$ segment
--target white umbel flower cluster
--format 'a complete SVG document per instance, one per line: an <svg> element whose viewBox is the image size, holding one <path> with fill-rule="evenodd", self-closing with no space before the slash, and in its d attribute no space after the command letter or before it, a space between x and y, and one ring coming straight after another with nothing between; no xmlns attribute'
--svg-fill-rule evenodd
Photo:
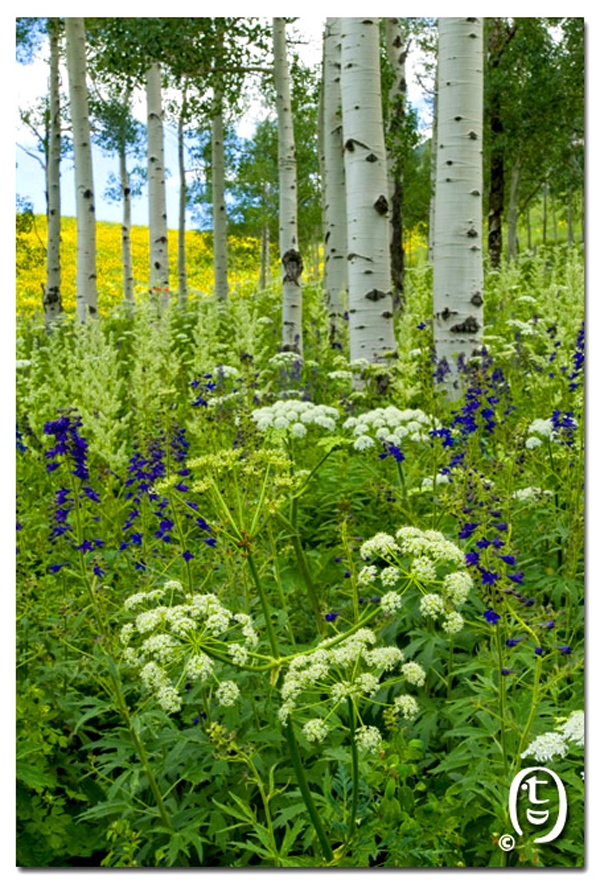
<svg viewBox="0 0 600 884"><path fill-rule="evenodd" d="M270 406L264 406L253 411L251 416L260 431L265 432L272 429L281 430L288 430L294 435L299 438L305 435L309 426L318 427L332 433L335 429L339 414L337 409L331 406L323 405L316 405L310 402L297 399L279 400Z"/></svg>
<svg viewBox="0 0 600 884"><path fill-rule="evenodd" d="M558 727L558 731L548 732L537 737L520 756L524 758L531 755L539 762L548 762L554 757L564 757L571 747L570 743L580 748L584 748L584 711L574 711L565 722Z"/></svg>
<svg viewBox="0 0 600 884"><path fill-rule="evenodd" d="M354 443L354 448L359 451L371 446L364 441L368 438L373 446L377 441L399 446L409 441L423 443L430 441L429 431L440 425L438 420L419 409L411 409L401 410L392 405L384 408L376 408L357 417L350 417L343 424L344 429L351 430L356 439Z"/></svg>
<svg viewBox="0 0 600 884"><path fill-rule="evenodd" d="M326 737L329 730L328 724L320 718L315 718L306 722L302 729L306 739L310 742L321 742Z"/></svg>
<svg viewBox="0 0 600 884"><path fill-rule="evenodd" d="M528 430L528 437L525 442L525 446L529 449L533 449L542 445L544 440L555 441L559 438L559 434L554 430L552 420L550 419L536 419L530 423ZM572 418L573 425L577 426L577 420Z"/></svg>
<svg viewBox="0 0 600 884"><path fill-rule="evenodd" d="M127 623L121 630L120 638L124 647L123 658L128 665L139 671L139 676L145 688L153 693L159 705L167 712L178 712L183 702L176 686L184 679L198 682L219 681L215 672L215 662L210 655L212 646L221 655L228 654L233 665L242 666L246 663L251 648L257 647L258 638L250 616L244 613L234 613L225 607L214 594L185 594L179 581L168 581L161 589L130 596L124 603L125 610L131 611L168 597L171 601L176 593L184 597L184 603L150 607L136 614L134 622ZM240 691L234 682L224 680L216 691L215 698L221 705L228 706L235 702Z"/></svg>
<svg viewBox="0 0 600 884"><path fill-rule="evenodd" d="M332 713L338 703L350 699L356 703L366 703L377 693L383 684L388 685L412 679L414 683L421 682L425 676L424 670L417 664L403 664L409 666L408 673L398 674L397 669L405 660L402 650L395 646L376 647L376 636L370 629L362 628L341 641L337 638L324 641L311 652L292 658L281 687L282 704L277 715L284 725L292 713L308 701L312 705L329 701ZM321 728L320 719L315 719L304 726L304 732L310 740L308 733L326 734ZM321 740L322 736L313 736L313 741Z"/></svg>
<svg viewBox="0 0 600 884"><path fill-rule="evenodd" d="M401 717L409 720L413 720L417 717L419 710L419 705L416 699L410 695L404 694L394 698L394 708Z"/></svg>
<svg viewBox="0 0 600 884"><path fill-rule="evenodd" d="M379 751L382 745L383 739L381 734L377 727L373 726L361 726L356 731L356 742L359 749L363 751L375 754Z"/></svg>

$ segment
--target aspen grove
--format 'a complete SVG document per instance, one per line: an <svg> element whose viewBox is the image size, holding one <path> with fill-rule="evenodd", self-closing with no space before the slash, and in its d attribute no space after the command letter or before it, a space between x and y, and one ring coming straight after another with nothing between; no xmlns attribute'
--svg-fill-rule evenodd
<svg viewBox="0 0 600 884"><path fill-rule="evenodd" d="M22 867L179 868L547 868L584 866L584 21L579 18L305 18L252 16L207 18L16 18L17 65L27 65L40 93L19 104L16 233L16 725L17 865Z"/></svg>

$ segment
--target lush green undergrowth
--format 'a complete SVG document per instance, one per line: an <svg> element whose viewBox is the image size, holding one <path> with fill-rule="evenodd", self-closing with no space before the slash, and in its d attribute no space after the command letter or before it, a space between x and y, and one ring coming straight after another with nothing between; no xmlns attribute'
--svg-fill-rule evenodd
<svg viewBox="0 0 600 884"><path fill-rule="evenodd" d="M222 306L207 298L183 313L174 307L159 316L146 304L132 317L120 310L80 328L69 318L49 336L32 320L19 320L17 349L18 603L18 863L27 866L574 866L583 864L583 552L583 259L579 249L548 249L486 276L485 352L462 378L463 396L453 403L443 395L431 357L431 269L424 264L408 271L405 311L397 319L398 356L383 379L330 345L320 286L304 288L304 360L280 352L279 292L273 288ZM539 845L535 825L514 833L508 810L509 785L521 768L549 765L565 785L570 806L565 828L553 842ZM515 847L506 853L498 842L505 832L515 835Z"/></svg>

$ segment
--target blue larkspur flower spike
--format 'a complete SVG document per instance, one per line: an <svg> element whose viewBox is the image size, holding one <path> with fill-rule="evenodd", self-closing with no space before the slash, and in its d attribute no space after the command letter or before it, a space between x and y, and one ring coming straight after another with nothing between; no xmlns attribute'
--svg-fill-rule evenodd
<svg viewBox="0 0 600 884"><path fill-rule="evenodd" d="M491 625L496 625L501 619L500 615L496 613L492 608L484 612L484 617L487 622L493 624Z"/></svg>

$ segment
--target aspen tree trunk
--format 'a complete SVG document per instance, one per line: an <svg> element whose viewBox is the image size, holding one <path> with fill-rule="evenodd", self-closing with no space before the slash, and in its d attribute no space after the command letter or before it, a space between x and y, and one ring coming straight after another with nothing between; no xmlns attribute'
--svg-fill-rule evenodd
<svg viewBox="0 0 600 884"><path fill-rule="evenodd" d="M317 228L316 232L317 250L320 239L325 237L326 229L325 204L325 147L324 124L324 79L325 57L325 30L323 36L322 60L321 65L321 79L317 112L317 141L319 164L320 192L321 226ZM323 290L325 294L325 301L327 306L326 268L324 265L323 276Z"/></svg>
<svg viewBox="0 0 600 884"><path fill-rule="evenodd" d="M439 100L433 301L435 350L440 370L447 366L449 373L445 379L450 398L458 398L460 385L457 371L459 354L467 360L482 346L483 332L482 193L483 41L483 24L480 18L440 18L439 23Z"/></svg>
<svg viewBox="0 0 600 884"><path fill-rule="evenodd" d="M343 310L343 292L347 290L347 233L346 198L341 108L341 38L339 18L328 18L324 36L323 103L323 138L324 168L323 183L325 228L324 261L324 281L326 301L329 318L329 339L332 346L339 343Z"/></svg>
<svg viewBox="0 0 600 884"><path fill-rule="evenodd" d="M50 52L49 97L49 146L46 170L47 184L47 202L48 210L46 284L43 300L45 326L47 331L51 329L52 324L60 315L62 311L60 249L61 211L60 198L61 123L60 118L59 63L59 33L57 20L50 18L48 22L48 31Z"/></svg>
<svg viewBox="0 0 600 884"><path fill-rule="evenodd" d="M568 198L568 213L567 217L568 225L568 241L569 245L572 245L574 241L573 233L572 216L572 187L573 186L569 185Z"/></svg>
<svg viewBox="0 0 600 884"><path fill-rule="evenodd" d="M120 180L123 213L121 233L124 298L129 309L134 308L134 282L131 249L131 196L126 158L125 144L121 143L119 152Z"/></svg>
<svg viewBox="0 0 600 884"><path fill-rule="evenodd" d="M386 160L383 130L379 57L379 19L341 18L341 87L347 204L348 276L350 335L350 360L365 359L370 363L383 363L388 355L396 353L392 307Z"/></svg>
<svg viewBox="0 0 600 884"><path fill-rule="evenodd" d="M66 48L74 150L77 224L77 260L76 283L77 314L80 321L85 322L89 316L97 316L96 230L91 146L86 75L86 60L85 27L83 18L65 18Z"/></svg>
<svg viewBox="0 0 600 884"><path fill-rule="evenodd" d="M187 308L188 300L187 273L186 268L185 221L185 216L187 200L187 189L185 173L184 150L184 121L187 109L187 85L183 93L183 99L178 122L178 161L180 185L179 195L178 252L177 268L178 272L178 304L183 309Z"/></svg>
<svg viewBox="0 0 600 884"><path fill-rule="evenodd" d="M508 230L507 259L509 262L517 257L517 233L518 211L518 192L520 179L521 161L518 157L512 168L511 173L509 203L508 216Z"/></svg>
<svg viewBox="0 0 600 884"><path fill-rule="evenodd" d="M428 259L432 264L434 259L435 215L437 160L438 124L438 81L439 61L436 70L434 93L434 104L431 143L430 165L431 181L431 194L429 208L428 254Z"/></svg>
<svg viewBox="0 0 600 884"><path fill-rule="evenodd" d="M227 300L228 294L227 220L225 198L224 129L223 122L223 95L221 82L217 79L214 92L215 106L215 112L212 118L212 161L213 231L214 265L214 291L217 299Z"/></svg>
<svg viewBox="0 0 600 884"><path fill-rule="evenodd" d="M272 282L271 266L270 249L270 231L268 221L265 228L265 245L266 267L266 282L267 286L270 286Z"/></svg>
<svg viewBox="0 0 600 884"><path fill-rule="evenodd" d="M259 286L261 291L264 290L266 283L266 234L265 225L264 223L261 232L261 242Z"/></svg>
<svg viewBox="0 0 600 884"><path fill-rule="evenodd" d="M546 180L543 187L543 212L542 233L543 245L546 246L547 234L547 206L548 184Z"/></svg>
<svg viewBox="0 0 600 884"><path fill-rule="evenodd" d="M401 21L399 18L386 18L386 47L388 58L394 70L394 79L390 92L390 118L388 139L387 165L391 213L390 246L394 309L398 309L402 305L404 285L404 256L402 222L402 209L404 185L404 170L403 145L405 121L406 89L405 63L408 49L403 40Z"/></svg>
<svg viewBox="0 0 600 884"><path fill-rule="evenodd" d="M302 293L300 281L303 264L298 242L297 225L297 198L296 157L290 94L290 84L284 18L273 18L274 78L275 82L278 129L279 207L279 245L282 268L283 299L282 320L282 350L302 353Z"/></svg>
<svg viewBox="0 0 600 884"><path fill-rule="evenodd" d="M150 291L157 303L164 307L169 301L168 233L167 224L165 185L163 119L161 87L161 71L159 63L154 63L148 70L146 76L148 162L149 220L150 256Z"/></svg>

